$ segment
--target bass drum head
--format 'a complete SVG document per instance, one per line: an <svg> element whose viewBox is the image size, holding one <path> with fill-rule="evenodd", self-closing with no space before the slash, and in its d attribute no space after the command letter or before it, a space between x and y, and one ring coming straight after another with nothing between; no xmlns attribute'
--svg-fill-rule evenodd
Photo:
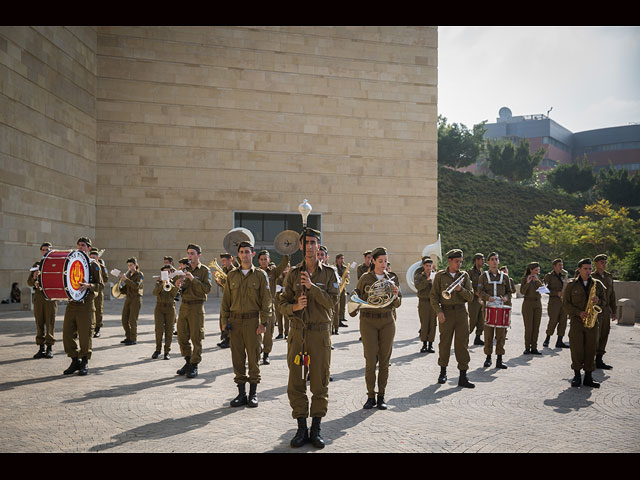
<svg viewBox="0 0 640 480"><path fill-rule="evenodd" d="M90 276L90 261L88 256L80 250L73 250L67 257L64 270L64 283L68 298L73 301L82 301L88 293L88 289L81 291L80 287L82 283L88 283Z"/></svg>

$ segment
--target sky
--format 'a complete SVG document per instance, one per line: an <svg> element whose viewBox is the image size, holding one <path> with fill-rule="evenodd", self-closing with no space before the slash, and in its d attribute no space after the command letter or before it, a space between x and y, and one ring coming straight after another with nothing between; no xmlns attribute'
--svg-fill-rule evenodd
<svg viewBox="0 0 640 480"><path fill-rule="evenodd" d="M438 113L446 117L449 123L461 123L470 128L484 120L495 124L500 107L508 107L514 116L550 113L549 118L574 133L589 130L640 123L640 27L506 27L469 27L439 26L438 31Z"/></svg>

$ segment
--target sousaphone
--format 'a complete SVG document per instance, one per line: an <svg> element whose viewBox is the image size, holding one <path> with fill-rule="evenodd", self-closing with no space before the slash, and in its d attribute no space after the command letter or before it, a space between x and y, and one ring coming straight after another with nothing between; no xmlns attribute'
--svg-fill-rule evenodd
<svg viewBox="0 0 640 480"><path fill-rule="evenodd" d="M253 235L250 230L242 227L237 227L229 231L224 238L223 242L223 246L226 252L234 256L238 255L238 246L241 242L246 241L251 243L251 245L255 246L255 240Z"/></svg>

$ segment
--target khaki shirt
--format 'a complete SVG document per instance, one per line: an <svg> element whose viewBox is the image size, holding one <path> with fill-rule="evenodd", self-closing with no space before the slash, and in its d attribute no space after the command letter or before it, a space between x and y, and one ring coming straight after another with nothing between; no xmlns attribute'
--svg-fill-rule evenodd
<svg viewBox="0 0 640 480"><path fill-rule="evenodd" d="M362 301L367 301L369 296L368 287L375 283L378 279L375 273L372 271L362 275L358 282L355 292ZM402 295L400 290L396 299L388 305L382 308L378 308L373 311L377 312L392 311L396 308L400 308ZM399 288L398 276L391 272L385 272L383 277L392 281Z"/></svg>
<svg viewBox="0 0 640 480"><path fill-rule="evenodd" d="M598 306L602 307L606 293L605 287L600 280L595 279L591 276L588 281L586 290L582 280L579 275L567 284L563 298L563 306L566 313L570 316L572 320L582 321L579 314L585 310L588 302L588 295L593 285L594 280L596 283L596 295L598 298Z"/></svg>
<svg viewBox="0 0 640 480"><path fill-rule="evenodd" d="M153 293L157 298L157 304L172 304L175 308L175 298L178 292L178 287L169 281L171 288L169 291L165 291L163 287L163 280L157 280L154 288Z"/></svg>
<svg viewBox="0 0 640 480"><path fill-rule="evenodd" d="M357 266L357 277L359 280L361 276L369 271L370 266L368 266L363 263Z"/></svg>
<svg viewBox="0 0 640 480"><path fill-rule="evenodd" d="M478 295L476 295L478 292L478 282L480 277L485 272L482 270L478 270L475 266L467 271L471 280L472 286L474 293L474 297L472 301L480 301Z"/></svg>
<svg viewBox="0 0 640 480"><path fill-rule="evenodd" d="M424 273L424 269L421 267L415 271L414 276L414 285L417 291L418 298L423 299L429 300L430 294L433 284L432 279Z"/></svg>
<svg viewBox="0 0 640 480"><path fill-rule="evenodd" d="M550 292L549 295L551 297L560 297L560 294L563 290L569 279L568 276L568 272L565 270L563 268L560 274L556 274L553 270L547 273L544 278L544 282L547 286Z"/></svg>
<svg viewBox="0 0 640 480"><path fill-rule="evenodd" d="M272 302L271 293L268 287L268 280L266 272L259 268L252 265L246 275L243 274L241 268L236 268L229 272L223 291L220 313L220 320L222 325L229 323L229 319L232 314L236 314L259 313L260 321L263 324L270 321L272 313Z"/></svg>
<svg viewBox="0 0 640 480"><path fill-rule="evenodd" d="M144 277L142 272L138 271L132 273L129 269L125 275L126 279L122 282L120 290L124 293L129 297L137 297L142 296L143 286L143 279ZM90 264L93 265L100 269L99 265L95 261ZM100 275L102 277L101 272Z"/></svg>
<svg viewBox="0 0 640 480"><path fill-rule="evenodd" d="M486 270L479 278L478 283L478 290L480 293L480 298L485 302L490 301L491 297L497 296L500 297L507 297L505 303L507 305L511 305L511 296L513 292L511 289L511 282L509 276L503 273L502 276L502 282L495 284L490 282L500 282L501 271L494 274ZM489 278L486 277L488 273ZM494 284L496 288L494 289Z"/></svg>
<svg viewBox="0 0 640 480"><path fill-rule="evenodd" d="M104 286L109 279L109 275L104 261L103 260L99 258L97 261L100 268L103 284L100 290L101 292L104 288Z"/></svg>
<svg viewBox="0 0 640 480"><path fill-rule="evenodd" d="M289 255L284 255L280 263L277 267L273 266L268 266L266 272L268 276L270 293L273 301L274 297L275 299L277 281L280 276L285 269L289 261Z"/></svg>
<svg viewBox="0 0 640 480"><path fill-rule="evenodd" d="M311 287L307 292L307 306L304 310L304 323L331 323L333 319L332 312L338 299L339 283L339 278L335 267L318 263L316 269L311 276ZM293 320L302 320L302 310L294 312L293 307L297 302L302 290L300 281L301 269L304 263L300 263L291 269L284 279L283 290L280 294L278 307L281 313Z"/></svg>
<svg viewBox="0 0 640 480"><path fill-rule="evenodd" d="M617 306L617 302L614 290L614 281L613 277L609 272L605 271L603 276L596 272L592 273L592 277L596 279L601 281L606 289L605 295L602 304L598 304L602 308L609 307L615 315Z"/></svg>
<svg viewBox="0 0 640 480"><path fill-rule="evenodd" d="M452 277L447 268L437 272L433 281L433 285L430 294L430 302L432 307L437 314L442 312L442 306L464 305L464 303L471 302L475 296L471 280L466 272L460 271L455 274L455 277ZM441 295L450 285L458 279L462 275L466 276L461 285L461 291L452 290L451 297L448 301Z"/></svg>
<svg viewBox="0 0 640 480"><path fill-rule="evenodd" d="M527 282L527 278L526 276L522 278L521 283L520 292L526 299L530 299L541 300L541 294L536 290L543 285L542 281L538 278L531 281L532 282Z"/></svg>
<svg viewBox="0 0 640 480"><path fill-rule="evenodd" d="M207 299L207 294L210 293L212 286L212 275L210 269L204 264L200 263L197 268L192 270L190 266L184 272L190 272L194 277L193 281L185 277L182 283L180 291L183 301L201 300L206 301Z"/></svg>
<svg viewBox="0 0 640 480"><path fill-rule="evenodd" d="M36 288L36 284L33 275L36 271L30 271L27 280L27 285L34 288L36 292L42 292L42 285L40 281L40 275L36 278L38 278L38 284ZM33 265L32 268L38 267L39 268L42 261L43 260L38 260L40 261L36 261Z"/></svg>

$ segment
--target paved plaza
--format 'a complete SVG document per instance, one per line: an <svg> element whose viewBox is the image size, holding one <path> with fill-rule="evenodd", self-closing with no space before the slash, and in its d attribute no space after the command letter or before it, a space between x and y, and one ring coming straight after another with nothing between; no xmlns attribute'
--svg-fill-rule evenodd
<svg viewBox="0 0 640 480"><path fill-rule="evenodd" d="M219 349L219 297L211 295L206 305L206 338L198 376L192 380L174 373L184 364L174 337L170 360L150 359L155 347L153 320L154 296L145 294L139 321L137 345L125 346L119 343L124 337L120 319L122 300L106 301L102 337L93 340L93 353L87 377L61 375L70 362L62 349L62 327L65 305L59 305L53 359L35 359L35 323L31 311L0 310L0 452L279 452L284 453L403 452L640 452L640 325L624 326L613 324L605 360L615 368L607 371L597 370L593 376L602 388L572 388L569 349L541 348L547 323L545 296L540 338L541 356L523 355L522 299L515 299L505 358L508 370L492 368L484 368L483 346L471 346L470 380L477 385L475 389L458 388L455 357L450 360L447 384L438 385L437 353L419 354L417 298L406 296L400 306L386 398L389 410L362 410L366 397L362 348L359 338L358 318L347 318L348 326L332 337L332 380L329 391L329 410L321 425L326 448L320 451L309 445L294 450L288 445L296 430L286 392L286 340L275 340L270 365L261 367L262 381L258 389L259 408L230 408L229 403L236 393L229 349Z"/></svg>

